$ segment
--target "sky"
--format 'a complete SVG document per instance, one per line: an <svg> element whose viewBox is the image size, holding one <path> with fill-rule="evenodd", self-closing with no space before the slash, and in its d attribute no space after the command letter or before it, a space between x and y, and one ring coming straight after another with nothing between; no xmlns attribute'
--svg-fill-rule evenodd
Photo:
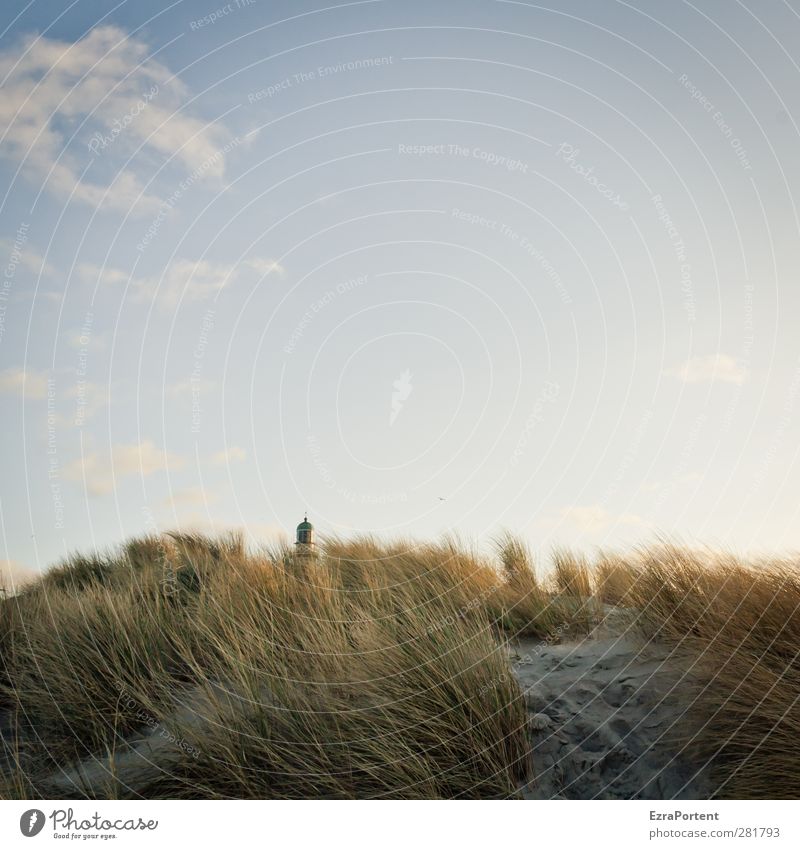
<svg viewBox="0 0 800 849"><path fill-rule="evenodd" d="M538 552L560 544L587 550L643 544L659 536L743 552L796 551L800 546L800 449L799 228L800 2L569 0L544 4L503 0L365 0L351 3L184 0L173 3L21 0L0 8L0 400L2 407L0 518L3 570L15 576L42 569L72 552L109 547L132 535L182 528L218 531L242 527L254 542L289 535L306 510L320 533L434 538L450 532L482 544L505 528L520 534Z"/></svg>

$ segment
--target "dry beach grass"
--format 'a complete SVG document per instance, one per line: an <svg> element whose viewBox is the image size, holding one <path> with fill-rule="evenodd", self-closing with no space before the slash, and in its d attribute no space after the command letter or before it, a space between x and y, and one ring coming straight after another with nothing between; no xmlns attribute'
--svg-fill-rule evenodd
<svg viewBox="0 0 800 849"><path fill-rule="evenodd" d="M662 545L626 557L603 553L593 564L568 552L557 552L549 575L537 577L528 549L513 537L502 537L492 558L449 539L436 545L372 539L327 540L312 559L287 548L249 551L240 538L169 535L134 540L115 553L72 558L0 605L0 710L7 762L0 792L4 797L193 798L506 798L523 794L534 773L529 699L508 661L515 647L589 646L591 630L608 611L620 613L629 667L639 657L631 645L657 644L686 664L684 709L670 732L673 755L712 766L715 791L724 796L798 797L799 758L792 744L798 733L800 582L796 563L775 561L751 565ZM606 674L600 693L617 683ZM571 793L581 796L581 782L573 780ZM593 670L585 664L577 674L590 678Z"/></svg>
<svg viewBox="0 0 800 849"><path fill-rule="evenodd" d="M238 538L172 537L136 540L114 555L72 559L2 606L3 698L7 713L14 717L20 741L13 754L18 763L9 792L30 795L266 797L504 797L512 794L527 771L526 711L499 638L498 622L545 636L560 608L511 587L488 562L449 543L438 546L382 545L368 537L348 543L332 540L311 560L288 549L248 553ZM532 577L523 585L533 593Z"/></svg>
<svg viewBox="0 0 800 849"><path fill-rule="evenodd" d="M773 559L747 563L729 555L692 551L672 545L660 545L647 550L631 562L617 563L610 593L638 611L637 622L649 638L666 643L694 658L693 665L698 682L687 710L692 720L685 723L684 741L698 761L714 759L717 791L721 796L735 798L800 798L800 754L796 742L800 733L800 567L796 560Z"/></svg>

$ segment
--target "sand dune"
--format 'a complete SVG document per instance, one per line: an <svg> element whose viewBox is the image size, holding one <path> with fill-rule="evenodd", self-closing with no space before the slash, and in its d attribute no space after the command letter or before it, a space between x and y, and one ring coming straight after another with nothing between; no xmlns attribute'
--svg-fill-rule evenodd
<svg viewBox="0 0 800 849"><path fill-rule="evenodd" d="M530 639L519 640L511 654L512 668L524 692L528 708L534 778L523 790L524 799L650 798L655 799L708 798L712 791L701 765L691 762L674 738L686 725L687 692L692 684L686 672L691 663L689 658L676 658L662 645L647 643L624 631L614 634L599 632L582 641L553 645Z"/></svg>

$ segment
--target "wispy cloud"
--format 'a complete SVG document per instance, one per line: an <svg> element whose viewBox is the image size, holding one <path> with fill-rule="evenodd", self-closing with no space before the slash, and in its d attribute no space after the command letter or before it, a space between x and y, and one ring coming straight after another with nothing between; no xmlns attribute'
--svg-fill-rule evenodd
<svg viewBox="0 0 800 849"><path fill-rule="evenodd" d="M13 258L13 264L36 276L40 273L44 276L51 276L55 274L56 270L54 266L45 261L44 257L23 242L21 246L15 248L14 241L7 239L0 239L0 252Z"/></svg>
<svg viewBox="0 0 800 849"><path fill-rule="evenodd" d="M108 266L101 267L91 264L81 264L78 271L85 280L98 283L102 288L129 284L129 291L133 300L148 303L156 301L162 309L173 309L183 302L202 301L216 294L236 277L236 268L226 264L216 264L203 260L197 261L178 259L171 262L161 276L133 277L127 272Z"/></svg>
<svg viewBox="0 0 800 849"><path fill-rule="evenodd" d="M64 338L67 344L71 347L78 350L97 351L103 350L107 347L108 339L107 334L94 332L88 333L79 329L72 329L64 333Z"/></svg>
<svg viewBox="0 0 800 849"><path fill-rule="evenodd" d="M133 280L131 273L108 265L101 266L91 263L81 263L76 267L77 274L82 280L105 286L124 286Z"/></svg>
<svg viewBox="0 0 800 849"><path fill-rule="evenodd" d="M169 309L176 308L181 301L201 301L215 295L232 282L236 275L236 269L229 265L212 263L207 261L176 260L170 264L161 278L148 278L138 282L137 298L147 300L156 300L161 307Z"/></svg>
<svg viewBox="0 0 800 849"><path fill-rule="evenodd" d="M275 260L262 258L255 258L246 261L246 265L251 268L259 274L263 276L271 274L276 274L280 276L284 276L286 271L285 267Z"/></svg>
<svg viewBox="0 0 800 849"><path fill-rule="evenodd" d="M64 467L64 476L68 479L85 483L88 492L92 495L107 495L114 491L115 480L132 476L145 477L164 469L176 470L184 465L184 458L157 448L150 440L139 443L114 445L110 452L91 452Z"/></svg>
<svg viewBox="0 0 800 849"><path fill-rule="evenodd" d="M161 504L175 511L178 507L191 506L202 506L216 502L219 499L217 493L198 486L181 489L170 493Z"/></svg>
<svg viewBox="0 0 800 849"><path fill-rule="evenodd" d="M616 514L612 513L600 505L589 505L579 506L564 508L559 515L560 520L569 523L581 532L590 534L604 531L621 526L632 526L645 527L649 524L641 517L632 513Z"/></svg>
<svg viewBox="0 0 800 849"><path fill-rule="evenodd" d="M13 367L0 372L0 392L19 395L34 400L40 400L46 398L49 372Z"/></svg>
<svg viewBox="0 0 800 849"><path fill-rule="evenodd" d="M0 106L0 129L3 133L0 156L21 164L22 172L61 198L71 196L91 206L149 215L159 209L162 199L144 192L142 181L130 170L118 170L108 183L96 183L81 176L88 163L91 174L95 159L88 144L92 136L115 140L104 154L124 162L140 144L162 157L172 155L189 170L210 161L214 163L203 171L205 177L222 177L225 166L224 156L215 156L231 135L223 127L189 115L183 105L189 97L188 88L161 63L151 57L148 45L115 26L98 26L75 43L34 35L0 52L0 78L5 78Z"/></svg>
<svg viewBox="0 0 800 849"><path fill-rule="evenodd" d="M66 422L70 424L81 423L90 418L106 407L109 401L109 394L107 386L89 381L81 380L69 385L62 395L74 404L74 409L70 416L66 418Z"/></svg>
<svg viewBox="0 0 800 849"><path fill-rule="evenodd" d="M233 446L223 451L213 454L210 461L214 465L228 465L235 462L241 462L245 460L247 455L245 450L237 446Z"/></svg>
<svg viewBox="0 0 800 849"><path fill-rule="evenodd" d="M167 386L166 391L167 395L178 398L191 395L194 392L209 392L217 387L217 383L211 380L190 378L182 381L178 381Z"/></svg>
<svg viewBox="0 0 800 849"><path fill-rule="evenodd" d="M692 357L679 366L666 369L665 374L679 379L688 384L717 381L738 384L744 383L748 375L747 369L734 357L721 353L716 353L707 355Z"/></svg>
<svg viewBox="0 0 800 849"><path fill-rule="evenodd" d="M193 260L183 258L172 261L161 276L132 277L130 273L113 267L84 263L78 267L78 272L85 281L105 287L128 285L131 296L135 301L150 303L155 300L162 309L174 310L179 304L207 300L237 280L243 271L253 270L262 275L269 273L284 274L283 267L271 260L256 258L238 264L216 263L205 260Z"/></svg>

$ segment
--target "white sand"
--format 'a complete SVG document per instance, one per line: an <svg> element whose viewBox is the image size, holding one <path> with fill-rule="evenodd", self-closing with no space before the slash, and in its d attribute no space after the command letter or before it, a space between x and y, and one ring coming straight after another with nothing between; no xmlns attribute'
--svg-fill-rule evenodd
<svg viewBox="0 0 800 849"><path fill-rule="evenodd" d="M685 799L709 798L711 791L707 777L673 738L687 730L691 700L691 683L686 676L689 660L676 661L662 645L646 644L623 632L615 637L604 632L579 642L551 645L527 638L516 642L511 655L512 668L523 689L528 707L534 779L522 792L525 799L569 798L573 799L614 798Z"/></svg>

